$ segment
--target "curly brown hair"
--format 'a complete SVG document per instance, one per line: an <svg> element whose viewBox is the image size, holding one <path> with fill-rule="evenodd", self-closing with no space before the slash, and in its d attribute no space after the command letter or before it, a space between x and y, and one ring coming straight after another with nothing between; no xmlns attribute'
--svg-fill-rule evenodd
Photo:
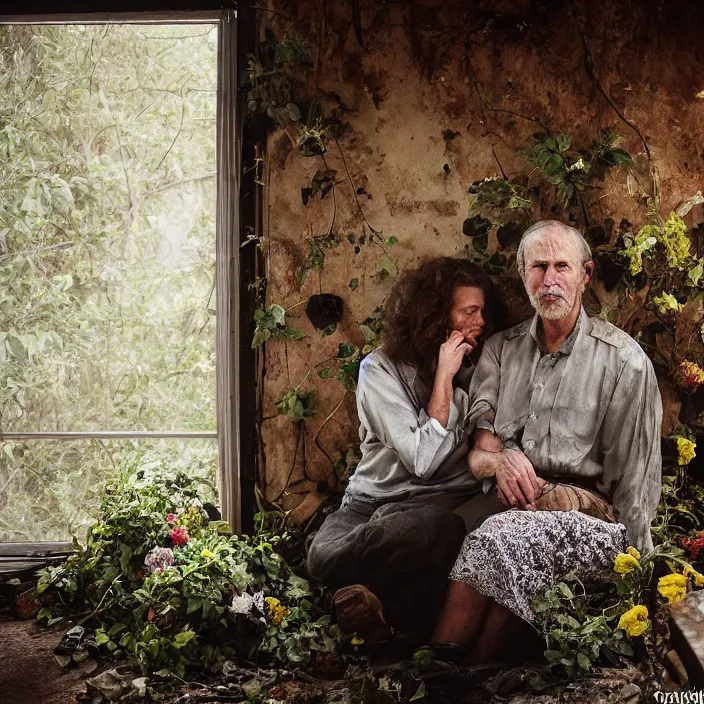
<svg viewBox="0 0 704 704"><path fill-rule="evenodd" d="M477 265L467 260L448 257L428 259L421 263L418 268L404 272L392 289L383 307L383 321L382 340L385 352L392 360L412 365L427 376L442 343L447 339L450 315L455 289L462 286L478 287L484 292L485 306L483 313L486 323L484 338L495 330L503 315L503 307L495 286L487 274Z"/></svg>

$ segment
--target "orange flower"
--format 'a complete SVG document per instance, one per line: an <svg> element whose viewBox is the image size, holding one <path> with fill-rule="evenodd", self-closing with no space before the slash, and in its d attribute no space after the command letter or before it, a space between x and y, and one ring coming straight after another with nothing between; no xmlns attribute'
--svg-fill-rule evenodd
<svg viewBox="0 0 704 704"><path fill-rule="evenodd" d="M676 383L683 389L691 391L695 391L700 385L704 384L704 370L697 364L688 360L684 360L674 371L673 376Z"/></svg>

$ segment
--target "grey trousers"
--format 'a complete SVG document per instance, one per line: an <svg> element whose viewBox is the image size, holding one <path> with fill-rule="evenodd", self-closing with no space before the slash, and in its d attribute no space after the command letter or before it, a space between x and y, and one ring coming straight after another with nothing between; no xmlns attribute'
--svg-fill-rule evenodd
<svg viewBox="0 0 704 704"><path fill-rule="evenodd" d="M477 527L488 516L504 508L493 493L453 501L451 497L438 497L437 503L410 501L389 503L378 506L354 501L327 517L310 546L307 565L310 576L334 590L353 584L364 584L381 600L387 622L396 629L417 632L426 637L433 631L443 601L447 579L467 532Z"/></svg>

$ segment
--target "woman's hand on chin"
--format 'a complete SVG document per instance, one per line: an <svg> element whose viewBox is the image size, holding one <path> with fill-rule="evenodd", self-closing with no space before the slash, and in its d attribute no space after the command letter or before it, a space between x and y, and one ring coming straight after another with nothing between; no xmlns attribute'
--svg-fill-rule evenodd
<svg viewBox="0 0 704 704"><path fill-rule="evenodd" d="M461 366L464 355L470 353L476 346L476 340L472 341L467 341L461 332L453 330L447 340L440 347L436 375L437 376L453 378Z"/></svg>

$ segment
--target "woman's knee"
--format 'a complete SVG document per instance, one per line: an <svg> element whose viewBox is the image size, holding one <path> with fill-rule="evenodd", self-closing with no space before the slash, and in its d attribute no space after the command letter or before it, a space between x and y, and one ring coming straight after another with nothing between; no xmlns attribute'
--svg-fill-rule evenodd
<svg viewBox="0 0 704 704"><path fill-rule="evenodd" d="M350 579L354 579L354 567L357 561L356 555L355 536L358 532L358 527L349 525L334 513L325 521L309 546L306 562L306 566L310 576L317 581L334 588L351 584Z"/></svg>
<svg viewBox="0 0 704 704"><path fill-rule="evenodd" d="M403 564L407 559L412 563L424 563L435 560L451 553L453 561L459 551L466 532L463 520L448 509L432 506L412 506L405 509L374 516L365 527L365 553L374 555L378 549L393 556L393 561Z"/></svg>

